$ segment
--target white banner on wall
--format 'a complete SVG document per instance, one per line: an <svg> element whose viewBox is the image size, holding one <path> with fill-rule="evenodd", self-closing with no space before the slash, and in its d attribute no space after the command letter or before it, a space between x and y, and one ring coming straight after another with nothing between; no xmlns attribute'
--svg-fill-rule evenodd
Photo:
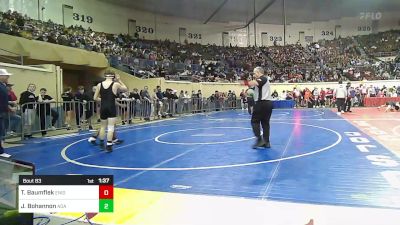
<svg viewBox="0 0 400 225"><path fill-rule="evenodd" d="M245 47L247 46L248 40L247 31L245 30L238 30L236 31L230 31L229 33L229 37L230 43L232 46Z"/></svg>
<svg viewBox="0 0 400 225"><path fill-rule="evenodd" d="M313 36L305 36L304 39L305 37L305 42L308 43L312 43L313 41Z"/></svg>

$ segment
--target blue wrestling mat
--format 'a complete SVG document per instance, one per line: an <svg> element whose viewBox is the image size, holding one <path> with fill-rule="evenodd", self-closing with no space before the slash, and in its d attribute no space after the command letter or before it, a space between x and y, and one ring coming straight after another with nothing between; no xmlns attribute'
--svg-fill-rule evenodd
<svg viewBox="0 0 400 225"><path fill-rule="evenodd" d="M38 174L113 174L116 186L122 188L198 194L230 196L322 204L396 208L400 208L400 189L396 187L393 174L399 174L400 159L387 149L347 121L330 110L274 110L271 122L271 149L252 150L251 146L254 140L250 124L250 116L244 111L229 111L183 117L177 119L129 127L119 127L118 136L126 141L121 145L115 147L113 153L106 153L87 142L88 134L79 134L70 136L35 139L31 143L8 151L14 158L30 161L36 164ZM358 132L363 138L353 137L359 134L345 132ZM366 149L365 145L374 146Z"/></svg>

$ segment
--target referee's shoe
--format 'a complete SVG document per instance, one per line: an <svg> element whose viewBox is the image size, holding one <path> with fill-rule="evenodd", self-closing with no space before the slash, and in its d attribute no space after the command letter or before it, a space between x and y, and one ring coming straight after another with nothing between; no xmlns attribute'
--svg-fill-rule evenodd
<svg viewBox="0 0 400 225"><path fill-rule="evenodd" d="M259 137L256 142L253 146L252 148L255 149L263 147L264 148L271 148L271 146L269 142L266 143L262 138L263 137Z"/></svg>

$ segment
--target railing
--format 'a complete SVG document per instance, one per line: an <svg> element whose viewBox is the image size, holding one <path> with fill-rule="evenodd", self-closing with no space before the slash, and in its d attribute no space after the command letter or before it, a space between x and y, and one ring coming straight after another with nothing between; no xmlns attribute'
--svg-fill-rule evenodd
<svg viewBox="0 0 400 225"><path fill-rule="evenodd" d="M13 63L21 65L24 65L24 60L23 55L18 54L13 52L11 52L7 50L0 48L0 59L4 59ZM2 55L1 51L2 52L4 52L8 54L6 55L12 54L10 55L15 55L15 58L19 58L19 60L17 60L12 57Z"/></svg>
<svg viewBox="0 0 400 225"><path fill-rule="evenodd" d="M69 102L42 102L26 103L21 106L19 111L13 115L21 117L20 130L16 131L11 129L9 131L13 132L22 137L20 138L28 137L28 138L32 136L32 134L41 133L44 137L48 131L60 129L66 129L68 130L77 128L82 130L82 124L86 123L86 118L89 117L89 112L95 111L88 108L91 106L86 102L76 102L73 101Z"/></svg>
<svg viewBox="0 0 400 225"><path fill-rule="evenodd" d="M100 103L92 101L72 101L68 102L41 102L27 103L20 106L7 113L5 117L6 138L19 137L22 139L29 139L32 135L41 134L44 136L50 131L59 130L71 130L75 131L90 130L100 126ZM182 98L175 99L151 99L147 98L139 99L127 98L116 100L117 124L122 125L126 125L134 123L141 120L148 121L171 117L178 117L184 115L199 113L208 113L218 111L241 109L246 108L245 103L241 99L223 98ZM307 107L306 101L301 97L296 100L296 106ZM335 101L327 100L326 107L335 107ZM359 106L363 101L363 95L360 100L356 98L352 101Z"/></svg>
<svg viewBox="0 0 400 225"><path fill-rule="evenodd" d="M17 137L21 137L22 140L31 138L34 134L42 134L44 137L49 131L62 130L91 130L100 125L100 103L92 101L73 101L69 102L37 102L24 104L12 111L8 112L5 118L6 138ZM152 100L147 98L139 99L124 98L116 101L118 124L124 125L133 123L137 120L143 120L147 121L196 113L208 113L214 111L218 111L234 109L239 109L241 105L240 99L212 99L200 98L156 99Z"/></svg>
<svg viewBox="0 0 400 225"><path fill-rule="evenodd" d="M381 52L371 53L373 56L378 57L391 57L399 55L399 51L394 51L390 52Z"/></svg>
<svg viewBox="0 0 400 225"><path fill-rule="evenodd" d="M201 65L197 64L193 64L177 63L160 61L143 59L135 58L136 57L116 56L113 55L108 57L111 66L116 67L114 66L123 65L131 66L138 69L145 69L157 66L162 66L163 69L170 71L174 70L177 71L184 71L185 69L193 71L200 71L201 69Z"/></svg>

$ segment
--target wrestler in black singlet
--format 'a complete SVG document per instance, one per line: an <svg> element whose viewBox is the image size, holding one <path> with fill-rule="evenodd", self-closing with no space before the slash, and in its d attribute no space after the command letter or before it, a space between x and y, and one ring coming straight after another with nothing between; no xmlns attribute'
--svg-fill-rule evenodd
<svg viewBox="0 0 400 225"><path fill-rule="evenodd" d="M112 82L110 86L106 89L103 87L103 83L101 83L100 92L101 101L100 114L100 118L101 120L105 120L109 118L115 118L117 113L116 112L116 106L115 102L116 96L113 92L113 86L114 82Z"/></svg>

